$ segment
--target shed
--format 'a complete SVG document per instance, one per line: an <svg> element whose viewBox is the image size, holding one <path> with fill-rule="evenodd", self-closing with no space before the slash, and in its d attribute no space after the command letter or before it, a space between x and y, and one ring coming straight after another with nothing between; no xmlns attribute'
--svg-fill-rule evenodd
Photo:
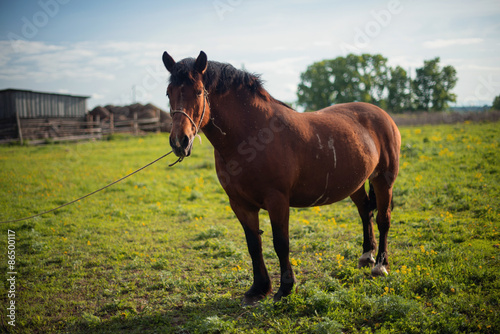
<svg viewBox="0 0 500 334"><path fill-rule="evenodd" d="M23 119L34 118L84 118L87 111L87 102L88 96L82 96L63 94L38 92L26 90L7 89L5 90L0 90L0 119L10 119L18 117Z"/></svg>

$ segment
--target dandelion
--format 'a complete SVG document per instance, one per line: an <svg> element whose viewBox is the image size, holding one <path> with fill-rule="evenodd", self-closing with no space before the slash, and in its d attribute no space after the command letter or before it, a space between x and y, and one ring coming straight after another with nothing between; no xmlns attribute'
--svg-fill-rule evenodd
<svg viewBox="0 0 500 334"><path fill-rule="evenodd" d="M298 263L296 259L292 258L291 260L291 264L294 266L298 266Z"/></svg>
<svg viewBox="0 0 500 334"><path fill-rule="evenodd" d="M455 293L456 290L453 288L452 288L449 290L453 293Z"/></svg>
<svg viewBox="0 0 500 334"><path fill-rule="evenodd" d="M421 155L420 157L419 155L419 161L428 161L432 160L432 158L425 155Z"/></svg>
<svg viewBox="0 0 500 334"><path fill-rule="evenodd" d="M439 136L434 135L430 137L430 140L433 141L437 142L442 140L443 139Z"/></svg>
<svg viewBox="0 0 500 334"><path fill-rule="evenodd" d="M88 239L87 244L89 247L91 244L91 243Z"/></svg>
<svg viewBox="0 0 500 334"><path fill-rule="evenodd" d="M445 156L450 157L454 155L454 152L448 150L450 149L447 148L445 148L439 152L439 156Z"/></svg>
<svg viewBox="0 0 500 334"><path fill-rule="evenodd" d="M302 221L305 225L309 225L311 223L307 220L303 219L303 221Z"/></svg>

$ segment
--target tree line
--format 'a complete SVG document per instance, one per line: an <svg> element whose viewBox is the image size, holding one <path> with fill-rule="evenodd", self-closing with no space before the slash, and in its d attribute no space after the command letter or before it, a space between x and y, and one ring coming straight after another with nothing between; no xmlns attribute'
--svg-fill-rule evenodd
<svg viewBox="0 0 500 334"><path fill-rule="evenodd" d="M425 61L422 67L416 69L416 78L411 78L407 71L400 66L392 67L388 66L386 58L379 54L364 54L360 55L350 54L345 57L340 57L320 61L308 66L307 70L301 74L297 93L298 97L298 104L308 110L317 110L335 104L355 101L372 103L394 113L400 113L406 111L440 111L448 109L448 102L456 102L456 95L451 92L457 82L456 70L451 66L440 67L440 57Z"/></svg>

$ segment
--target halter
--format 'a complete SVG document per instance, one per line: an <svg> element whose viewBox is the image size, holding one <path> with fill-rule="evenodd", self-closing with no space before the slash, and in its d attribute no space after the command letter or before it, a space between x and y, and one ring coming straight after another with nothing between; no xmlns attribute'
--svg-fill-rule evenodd
<svg viewBox="0 0 500 334"><path fill-rule="evenodd" d="M191 116L190 116L185 112L182 110L170 110L170 115L172 116L177 113L181 114L187 117L190 122L192 123L195 128L195 136L198 135L199 131L205 115L205 111L207 102L208 94L207 90L204 87L203 90L204 97L203 104L203 108L201 117L198 125L195 123Z"/></svg>
<svg viewBox="0 0 500 334"><path fill-rule="evenodd" d="M174 114L178 113L183 115L187 117L190 122L192 123L195 128L195 137L199 135L199 131L205 115L206 105L208 102L208 93L204 86L203 91L204 98L203 101L203 108L200 120L198 125L195 123L191 116L190 116L185 112L182 110L172 110L171 108L170 112L171 118ZM183 161L184 157L179 157L178 160L173 163L169 165L171 167L178 163ZM200 140L201 142L201 138L200 136Z"/></svg>

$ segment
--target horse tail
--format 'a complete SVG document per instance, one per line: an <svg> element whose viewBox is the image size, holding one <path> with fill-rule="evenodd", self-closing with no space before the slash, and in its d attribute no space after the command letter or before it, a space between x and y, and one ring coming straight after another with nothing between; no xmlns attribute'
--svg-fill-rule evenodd
<svg viewBox="0 0 500 334"><path fill-rule="evenodd" d="M377 209L376 197L375 193L374 188L371 182L369 182L369 192L368 196L369 200L369 211L373 211Z"/></svg>
<svg viewBox="0 0 500 334"><path fill-rule="evenodd" d="M368 196L369 200L369 210L372 211L377 210L377 208L376 197L374 188L371 182L369 182L369 192ZM394 208L394 202L392 197L391 200L391 212Z"/></svg>

